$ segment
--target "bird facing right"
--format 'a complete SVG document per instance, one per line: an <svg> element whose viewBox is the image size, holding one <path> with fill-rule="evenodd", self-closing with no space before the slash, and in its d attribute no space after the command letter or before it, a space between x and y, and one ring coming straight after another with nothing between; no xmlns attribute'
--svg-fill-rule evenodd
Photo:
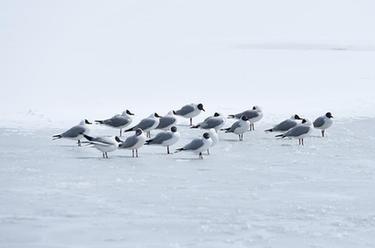
<svg viewBox="0 0 375 248"><path fill-rule="evenodd" d="M313 123L314 128L322 130L321 131L322 137L325 137L325 130L329 128L333 123L332 119L333 117L331 113L332 112L327 112L326 114L317 118Z"/></svg>

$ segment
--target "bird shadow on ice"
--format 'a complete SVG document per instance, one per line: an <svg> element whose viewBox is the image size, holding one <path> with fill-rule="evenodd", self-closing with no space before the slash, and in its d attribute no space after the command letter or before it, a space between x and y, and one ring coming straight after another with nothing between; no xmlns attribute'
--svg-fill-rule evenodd
<svg viewBox="0 0 375 248"><path fill-rule="evenodd" d="M197 157L198 158L176 158L175 161L178 162L183 162L198 161L204 161L204 159L201 159Z"/></svg>
<svg viewBox="0 0 375 248"><path fill-rule="evenodd" d="M220 139L223 141L228 142L239 143L237 142L242 142L244 141L240 141L235 139Z"/></svg>

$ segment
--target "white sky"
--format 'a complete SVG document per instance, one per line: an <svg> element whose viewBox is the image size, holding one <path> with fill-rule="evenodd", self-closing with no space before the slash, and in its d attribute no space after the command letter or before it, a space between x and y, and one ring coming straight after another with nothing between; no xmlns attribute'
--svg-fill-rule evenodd
<svg viewBox="0 0 375 248"><path fill-rule="evenodd" d="M2 118L11 118L15 113L22 114L30 109L54 118L73 119L85 116L107 116L126 108L143 113L157 111L163 113L189 102L204 102L211 113L219 109L243 109L255 104L262 105L269 113L320 112L333 111L345 115L375 115L372 110L374 106L375 60L374 1L303 1L299 0L277 1L64 1L4 1L0 2L0 101ZM338 48L346 48L350 51L333 51Z"/></svg>

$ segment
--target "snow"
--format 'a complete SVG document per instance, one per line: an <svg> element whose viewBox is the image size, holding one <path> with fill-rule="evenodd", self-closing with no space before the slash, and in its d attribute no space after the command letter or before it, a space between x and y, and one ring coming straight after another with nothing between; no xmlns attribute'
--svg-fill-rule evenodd
<svg viewBox="0 0 375 248"><path fill-rule="evenodd" d="M235 135L220 133L221 141L204 160L198 160L196 155L185 153L166 155L164 147L142 147L139 159L131 158L129 151L117 151L110 154L110 159L104 160L96 149L84 147L79 148L71 141L51 141L51 134L61 131L53 129L32 130L0 129L0 176L1 199L0 218L0 246L9 247L267 247L373 247L375 243L373 236L375 229L375 198L374 141L375 133L370 127L375 124L375 119L338 119L327 133L327 138L321 138L318 129L305 142L305 147L299 147L296 140L278 140L262 131L270 125L265 123L256 126L255 132L245 134L245 141L240 143ZM182 138L176 147L201 134L202 130L188 130L187 126L181 125ZM93 130L94 134L109 133L117 134L117 130Z"/></svg>
<svg viewBox="0 0 375 248"><path fill-rule="evenodd" d="M0 1L0 247L266 247L375 247L374 151L375 97L375 63L374 0L261 1L242 0L172 1L85 1L32 1ZM230 115L259 104L264 112L264 119L257 123L255 132L245 134L245 142L238 142L235 135L220 133L221 141L203 161L188 152L167 156L163 147L145 147L140 150L140 159L132 159L129 151L116 151L105 161L95 149L78 147L68 140L51 141L51 136L79 123L81 119L104 119L128 109L136 114L134 123L154 112L162 114L192 102L202 102L207 112L194 119L194 123L216 112ZM295 113L313 120L328 111L334 114L334 123L323 140L316 129L303 148L294 140L278 140L262 131ZM182 137L178 147L201 134L202 130L187 130L187 120L181 120L179 127ZM116 135L119 131L94 125L92 135Z"/></svg>

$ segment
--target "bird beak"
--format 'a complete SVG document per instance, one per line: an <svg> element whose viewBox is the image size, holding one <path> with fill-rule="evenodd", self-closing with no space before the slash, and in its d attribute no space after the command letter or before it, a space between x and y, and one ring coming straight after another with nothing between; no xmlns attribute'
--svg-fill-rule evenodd
<svg viewBox="0 0 375 248"><path fill-rule="evenodd" d="M205 112L205 109L203 107L202 110L203 111Z"/></svg>
<svg viewBox="0 0 375 248"><path fill-rule="evenodd" d="M135 115L133 112L132 114L129 110L128 114L131 115Z"/></svg>

